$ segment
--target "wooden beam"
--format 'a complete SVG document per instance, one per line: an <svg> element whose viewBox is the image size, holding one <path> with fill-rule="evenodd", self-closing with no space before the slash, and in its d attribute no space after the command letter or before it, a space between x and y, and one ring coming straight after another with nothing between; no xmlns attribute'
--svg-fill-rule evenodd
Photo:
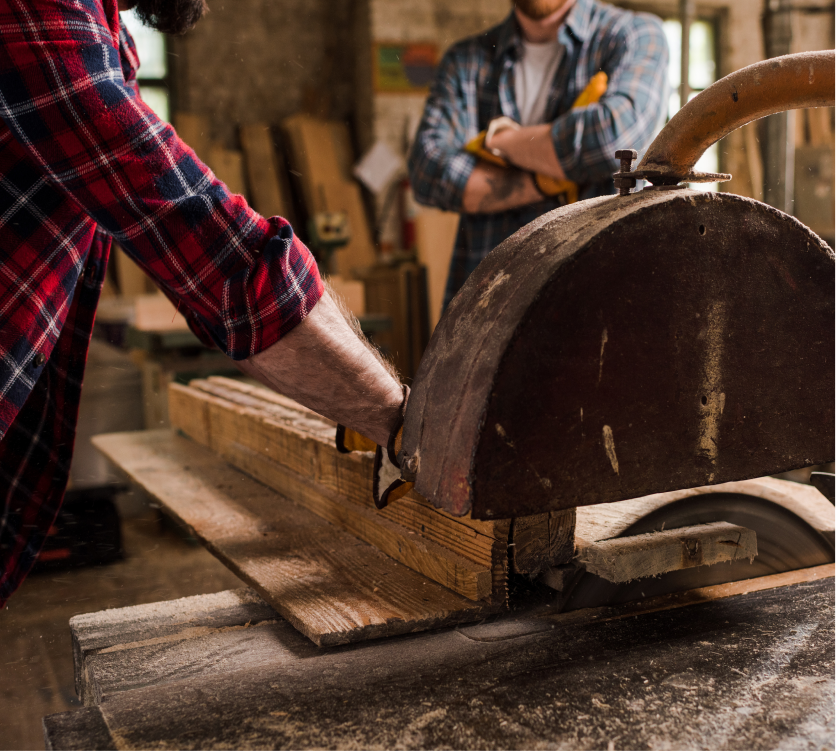
<svg viewBox="0 0 836 751"><path fill-rule="evenodd" d="M812 486L769 477L758 478L657 494L620 502L578 508L576 524L576 547L579 554L586 545L620 536L635 522L656 510L671 503L694 496L717 494L737 494L757 497L781 505L799 516L833 543L834 539L834 521L833 506Z"/></svg>
<svg viewBox="0 0 836 751"><path fill-rule="evenodd" d="M282 396L226 378L193 381L190 386L171 385L169 411L172 426L214 451L241 470L420 573L470 599L503 603L506 597L509 521L481 522L465 518L457 518L436 509L415 493L380 511L374 508L371 494L372 454L338 454L333 441L334 425Z"/></svg>
<svg viewBox="0 0 836 751"><path fill-rule="evenodd" d="M533 576L541 572L544 568L568 563L572 560L574 553L575 508L513 519L511 530L511 568L516 573Z"/></svg>
<svg viewBox="0 0 836 751"><path fill-rule="evenodd" d="M319 646L334 645L411 632L479 619L501 607L476 603L420 575L297 504L224 463L214 452L168 430L95 436L92 443L191 532L214 554L256 591L291 624Z"/></svg>
<svg viewBox="0 0 836 751"><path fill-rule="evenodd" d="M290 201L288 196L283 193L283 186L279 174L279 165L269 128L266 124L240 125L240 135L246 166L253 208L267 218L277 215L287 218L290 213Z"/></svg>
<svg viewBox="0 0 836 751"><path fill-rule="evenodd" d="M688 568L746 559L753 560L757 553L757 543L755 531L725 522L716 522L602 541L583 548L579 561L589 572L615 583L626 582Z"/></svg>
<svg viewBox="0 0 836 751"><path fill-rule="evenodd" d="M243 155L241 151L228 149L214 142L209 148L209 152L206 161L218 179L222 181L232 193L246 196L246 186Z"/></svg>

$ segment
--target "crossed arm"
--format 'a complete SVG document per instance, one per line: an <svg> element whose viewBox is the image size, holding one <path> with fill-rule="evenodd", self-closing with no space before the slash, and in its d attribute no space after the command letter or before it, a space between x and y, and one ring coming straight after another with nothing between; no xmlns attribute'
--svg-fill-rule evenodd
<svg viewBox="0 0 836 751"><path fill-rule="evenodd" d="M538 172L563 181L566 177L555 152L550 130L550 123L513 130L509 129L495 133L485 146L499 150L515 168L504 168L481 162L476 164L464 188L462 207L465 213L494 213L532 204L544 198L535 185L532 173Z"/></svg>

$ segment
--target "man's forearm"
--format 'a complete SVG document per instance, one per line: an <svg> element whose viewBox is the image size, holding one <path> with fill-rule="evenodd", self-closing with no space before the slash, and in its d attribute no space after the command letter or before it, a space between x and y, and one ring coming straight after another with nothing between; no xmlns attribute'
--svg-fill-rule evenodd
<svg viewBox="0 0 836 751"><path fill-rule="evenodd" d="M397 421L402 397L402 387L362 340L357 337L327 290L308 316L273 346L237 364L245 373L324 416L356 430L381 445L386 446L391 430Z"/></svg>
<svg viewBox="0 0 836 751"><path fill-rule="evenodd" d="M552 139L550 122L539 125L524 127L517 130L509 128L494 134L486 145L499 150L509 162L522 169L544 174L557 180L567 180L566 175L557 157Z"/></svg>
<svg viewBox="0 0 836 751"><path fill-rule="evenodd" d="M473 170L465 186L462 204L463 213L494 213L532 204L542 200L543 196L536 188L531 174L517 169L500 167L485 163L479 163Z"/></svg>

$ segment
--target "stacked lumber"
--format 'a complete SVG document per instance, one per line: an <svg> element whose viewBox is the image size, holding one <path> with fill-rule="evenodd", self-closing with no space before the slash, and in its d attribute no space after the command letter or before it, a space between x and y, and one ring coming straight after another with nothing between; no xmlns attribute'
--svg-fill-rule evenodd
<svg viewBox="0 0 836 751"><path fill-rule="evenodd" d="M249 181L251 203L254 209L264 217L282 216L293 224L289 189L284 178L285 166L275 148L269 126L263 123L240 126L239 130Z"/></svg>
<svg viewBox="0 0 836 751"><path fill-rule="evenodd" d="M506 601L510 554L513 546L510 520L482 521L447 515L414 492L379 512L372 504L372 453L339 454L335 449L333 424L294 402L265 389L221 377L192 381L189 386L171 384L169 409L172 426L217 453L233 466L383 552L391 558L468 599L501 607ZM556 537L572 539L573 514L563 516L564 529L557 533L554 520L546 513L526 524L528 543L514 571L533 574L545 565L568 561L572 546L555 544Z"/></svg>
<svg viewBox="0 0 836 751"><path fill-rule="evenodd" d="M354 269L370 266L375 262L375 252L369 223L359 186L351 175L353 156L347 126L343 122L327 120L304 114L297 114L287 118L281 123L287 142L292 171L297 180L308 216L321 212L343 212L347 215L351 237L349 243L335 254L338 273L345 276Z"/></svg>

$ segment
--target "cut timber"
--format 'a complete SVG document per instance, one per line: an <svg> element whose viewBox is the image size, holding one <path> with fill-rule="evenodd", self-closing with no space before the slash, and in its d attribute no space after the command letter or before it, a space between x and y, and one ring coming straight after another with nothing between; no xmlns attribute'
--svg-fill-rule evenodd
<svg viewBox="0 0 836 751"><path fill-rule="evenodd" d="M134 310L133 327L139 330L156 332L167 331L188 331L188 325L183 315L178 312L175 306L165 295L158 293L137 296L134 301Z"/></svg>
<svg viewBox="0 0 836 751"><path fill-rule="evenodd" d="M434 329L441 315L450 264L459 226L460 215L452 212L446 212L422 206L415 220L417 256L418 261L427 267L428 301L430 332Z"/></svg>
<svg viewBox="0 0 836 751"><path fill-rule="evenodd" d="M376 335L375 342L390 358L398 371L403 378L410 379L415 375L429 339L429 324L427 300L426 268L420 264L404 263L396 267L376 267L360 274L364 284L367 312L387 315L392 321L392 329Z"/></svg>
<svg viewBox="0 0 836 751"><path fill-rule="evenodd" d="M107 610L75 616L70 619L76 693L86 705L98 704L115 692L135 687L123 679L128 667L127 663L101 665L107 655L128 660L140 650L158 651L163 644L173 646L181 642L187 647L200 638L205 646L215 633L238 630L242 645L253 638L250 628L270 626L280 623L284 631L294 631L296 639L289 633L284 634L297 652L313 654L318 649L295 631L251 589L243 588L204 595L192 596L174 600ZM241 657L259 657L250 649L226 650L224 654L212 654L204 648L207 660L216 671L241 667ZM155 683L163 682L180 668L193 669L194 655L185 650L185 660L175 661L170 658L156 662L158 668Z"/></svg>
<svg viewBox="0 0 836 751"><path fill-rule="evenodd" d="M207 548L261 595L277 611L317 645L334 645L417 631L477 619L496 609L468 600L418 574L221 461L215 453L169 430L96 436L92 443L195 535Z"/></svg>
<svg viewBox="0 0 836 751"><path fill-rule="evenodd" d="M137 264L120 246L114 244L114 259L116 270L116 275L119 291L122 297L133 297L155 292L156 288L153 282Z"/></svg>
<svg viewBox="0 0 836 751"><path fill-rule="evenodd" d="M712 523L602 541L584 548L580 561L588 571L614 583L626 582L688 568L745 559L753 559L757 554L756 534L751 530L724 522Z"/></svg>
<svg viewBox="0 0 836 751"><path fill-rule="evenodd" d="M210 148L209 127L207 119L203 116L191 113L177 112L174 116L174 127L179 137L193 150L200 160L205 162L208 158Z"/></svg>
<svg viewBox="0 0 836 751"><path fill-rule="evenodd" d="M470 599L504 604L506 592L509 522L483 522L453 517L436 509L414 493L378 512L373 506L371 488L373 454L369 453L339 454L334 445L334 425L288 399L258 387L249 386L230 379L216 377L192 382L189 386L171 384L169 411L172 426L219 454L231 464L420 573Z"/></svg>
<svg viewBox="0 0 836 751"><path fill-rule="evenodd" d="M240 151L227 149L218 144L211 144L206 162L218 179L222 181L232 193L246 195L243 155Z"/></svg>
<svg viewBox="0 0 836 751"><path fill-rule="evenodd" d="M332 294L342 299L341 300L352 314L359 317L366 313L364 284L357 280L349 279L339 276L330 276L326 279L330 285Z"/></svg>
<svg viewBox="0 0 836 751"><path fill-rule="evenodd" d="M834 135L831 126L831 108L814 108L806 110L807 119L809 125L810 145L815 146L820 146L833 148L834 142Z"/></svg>
<svg viewBox="0 0 836 751"><path fill-rule="evenodd" d="M289 214L290 202L289 197L283 193L282 186L279 175L279 164L269 128L266 124L240 125L240 136L244 153L253 208L263 216L268 217L278 215L286 218Z"/></svg>
<svg viewBox="0 0 836 751"><path fill-rule="evenodd" d="M545 568L570 562L574 554L575 509L570 509L531 516L515 518L512 523L511 567L514 572L531 576L538 574Z"/></svg>
<svg viewBox="0 0 836 751"><path fill-rule="evenodd" d="M325 211L346 213L349 221L350 242L335 254L336 264L340 273L346 277L353 269L371 266L375 260L375 253L368 219L359 186L350 174L351 157L347 127L343 122L325 120L304 114L296 114L282 121L282 128L287 140L289 160L294 174L298 180L306 210L309 216Z"/></svg>
<svg viewBox="0 0 836 751"><path fill-rule="evenodd" d="M767 477L759 478L657 494L631 500L588 507L578 508L575 535L577 552L580 556L586 545L620 536L633 524L657 509L677 501L694 496L731 493L760 498L781 505L803 519L832 543L834 539L834 516L833 507L813 486Z"/></svg>

